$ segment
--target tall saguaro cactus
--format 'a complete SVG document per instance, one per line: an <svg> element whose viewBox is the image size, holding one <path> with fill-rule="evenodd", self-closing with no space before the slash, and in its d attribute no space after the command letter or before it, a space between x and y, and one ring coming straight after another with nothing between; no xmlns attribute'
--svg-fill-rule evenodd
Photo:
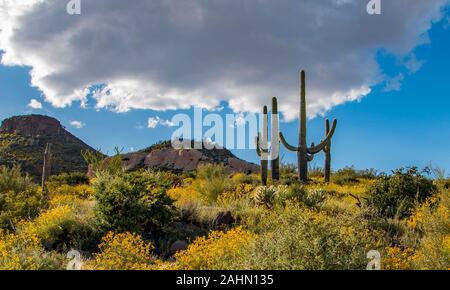
<svg viewBox="0 0 450 290"><path fill-rule="evenodd" d="M268 160L270 159L271 166L272 180L279 180L280 175L279 170L280 167L279 162L279 148L280 144L279 137L279 127L278 108L277 99L273 97L272 101L271 120L271 147L269 151L268 142L268 113L267 106L264 106L263 111L263 115L262 134L258 133L256 140L257 149L256 149L257 153L261 160L261 180L263 185L267 185L267 180Z"/></svg>
<svg viewBox="0 0 450 290"><path fill-rule="evenodd" d="M256 138L256 151L260 159L260 164L261 162L260 169L261 181L262 185L267 185L268 163L268 157L269 153L268 146L268 117L267 106L264 106L263 111L263 115L262 134L258 132L258 136Z"/></svg>
<svg viewBox="0 0 450 290"><path fill-rule="evenodd" d="M324 181L328 183L329 181L330 183L331 169L331 138L330 140L326 146L324 148L325 155L324 174ZM330 130L330 123L328 119L327 119L325 123L325 132L326 136L329 134Z"/></svg>
<svg viewBox="0 0 450 290"><path fill-rule="evenodd" d="M271 129L271 166L272 180L279 180L280 176L279 170L280 170L279 148L280 144L279 137L279 126L278 107L277 98L274 97L272 100L271 123L272 128Z"/></svg>
<svg viewBox="0 0 450 290"><path fill-rule="evenodd" d="M280 137L281 141L286 148L291 151L297 152L298 162L298 173L300 181L306 183L308 180L308 162L313 161L314 155L320 152L330 143L338 122L334 120L331 128L325 138L320 144L316 146L312 143L310 147L307 147L307 135L306 120L307 116L306 111L306 74L302 70L300 78L301 86L300 91L300 98L299 133L298 146L293 146L288 143L280 131Z"/></svg>

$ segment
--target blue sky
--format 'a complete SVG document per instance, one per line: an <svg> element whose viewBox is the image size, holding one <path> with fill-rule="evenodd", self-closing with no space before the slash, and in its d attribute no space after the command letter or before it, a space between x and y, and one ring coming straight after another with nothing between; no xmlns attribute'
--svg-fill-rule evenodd
<svg viewBox="0 0 450 290"><path fill-rule="evenodd" d="M339 119L339 124L333 141L332 156L332 164L335 169L353 165L357 168L374 168L381 171L389 171L402 166L417 166L422 167L432 164L450 171L450 75L448 71L450 64L450 32L447 14L426 31L428 41L419 43L406 53L396 53L394 49L385 49L382 43L373 49L378 70L376 74L387 77L386 81L372 83L370 93L356 101L345 100L326 111L325 117ZM157 116L163 120L170 120L174 114L182 112L192 115L192 109L158 110L137 107L123 112L117 112L106 107L95 109L95 101L91 98L87 98L87 108L81 108L78 100L63 108L57 108L54 103L48 101L42 89L31 85L30 66L21 65L13 66L0 65L0 120L12 116L32 113L49 115L57 118L73 133L95 148L111 153L116 145L126 151L142 149L160 140L168 139L176 128L159 125L155 128L147 128L148 118ZM308 121L308 142L318 142L324 135L324 118L319 114ZM281 124L281 129L293 144L297 138L298 120L290 120ZM399 54L411 56L421 64L417 71L409 69L399 60ZM238 157L257 163L258 159L253 150L233 150ZM297 95L291 95L298 87L295 73L291 79L285 83L293 88L285 94L294 99L293 103L298 102ZM230 104L225 99L216 101L225 108L220 114L236 112L236 105ZM282 150L283 161L293 163L297 160L294 153ZM43 109L31 109L28 105L31 99L37 99L42 105ZM315 81L313 72L311 83L312 99L320 83ZM324 158L320 154L311 164L321 166ZM81 121L84 126L78 129L71 125L71 121ZM404 76L395 87L395 77L400 75ZM294 61L294 65L301 69L302 61ZM390 90L385 90L389 82L394 85ZM267 102L272 96L268 94L263 101ZM257 106L251 101L249 106Z"/></svg>

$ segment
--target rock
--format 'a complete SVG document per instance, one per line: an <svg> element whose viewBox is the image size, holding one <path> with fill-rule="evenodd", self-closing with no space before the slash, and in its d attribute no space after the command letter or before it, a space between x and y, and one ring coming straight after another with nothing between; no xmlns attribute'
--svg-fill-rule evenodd
<svg viewBox="0 0 450 290"><path fill-rule="evenodd" d="M137 152L135 153L131 153L122 155L122 167L127 171L133 171L138 170L145 167L145 160L147 156L147 153L143 152Z"/></svg>
<svg viewBox="0 0 450 290"><path fill-rule="evenodd" d="M231 227L236 221L234 217L232 215L230 211L226 211L228 212L220 212L215 219L213 223L214 228L218 229L226 227Z"/></svg>
<svg viewBox="0 0 450 290"><path fill-rule="evenodd" d="M128 171L131 171L143 168L148 168L166 170L172 170L178 172L186 172L195 171L198 166L205 164L223 164L225 168L232 172L259 173L259 166L237 158L228 150L223 148L208 150L206 148L200 149L174 149L171 145L171 141L167 141L155 145L144 150L138 152L126 154L122 156L123 164L123 168Z"/></svg>
<svg viewBox="0 0 450 290"><path fill-rule="evenodd" d="M178 252L180 251L187 250L188 246L187 242L181 240L177 240L171 245L170 250L170 254L173 255Z"/></svg>

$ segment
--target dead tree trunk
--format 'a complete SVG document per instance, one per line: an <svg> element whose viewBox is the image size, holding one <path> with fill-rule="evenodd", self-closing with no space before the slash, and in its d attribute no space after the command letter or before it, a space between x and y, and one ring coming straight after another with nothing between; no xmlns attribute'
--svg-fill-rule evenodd
<svg viewBox="0 0 450 290"><path fill-rule="evenodd" d="M46 193L46 181L49 175L50 175L51 165L51 143L47 143L46 148L44 154L43 164L42 175L42 192L45 193Z"/></svg>

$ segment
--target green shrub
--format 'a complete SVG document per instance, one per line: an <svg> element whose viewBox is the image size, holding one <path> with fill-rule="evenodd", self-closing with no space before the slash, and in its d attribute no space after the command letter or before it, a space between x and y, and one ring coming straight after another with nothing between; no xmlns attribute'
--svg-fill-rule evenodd
<svg viewBox="0 0 450 290"><path fill-rule="evenodd" d="M86 216L79 216L74 209L68 206L60 206L51 209L43 213L33 221L25 222L20 223L17 228L17 232L23 235L30 236L36 236L42 245L47 250L53 250L64 253L68 251L72 248L82 251L91 251L95 250L97 244L100 239L90 217Z"/></svg>
<svg viewBox="0 0 450 290"><path fill-rule="evenodd" d="M232 187L231 181L223 165L206 164L197 168L197 177L199 182L196 183L196 190L207 200L211 202L215 202L220 195L224 192L230 190Z"/></svg>
<svg viewBox="0 0 450 290"><path fill-rule="evenodd" d="M27 175L23 175L19 166L14 166L10 168L6 166L0 166L0 194L5 192L12 191L17 193L35 187L31 178Z"/></svg>
<svg viewBox="0 0 450 290"><path fill-rule="evenodd" d="M289 186L286 190L281 193L278 198L283 205L290 201L294 201L299 202L305 206L309 208L318 208L322 205L326 198L326 192L322 190L318 189L306 189L303 185L296 183L298 184L293 184Z"/></svg>
<svg viewBox="0 0 450 290"><path fill-rule="evenodd" d="M51 176L48 181L48 183L51 183L59 186L64 185L68 185L72 186L77 185L82 185L89 184L89 180L88 176L84 173L83 173L77 172L79 173L64 173L59 175Z"/></svg>
<svg viewBox="0 0 450 290"><path fill-rule="evenodd" d="M324 176L324 169L318 166L309 166L308 172L308 176L311 178L323 178Z"/></svg>
<svg viewBox="0 0 450 290"><path fill-rule="evenodd" d="M155 185L155 183L162 183L167 185L167 180L165 180L158 174L155 175L150 172L113 175L103 171L97 178L93 185L94 195L97 202L94 209L97 220L102 230L107 231L123 232L128 231L140 233L144 231L155 230L171 220L172 214L172 201L166 193L166 187Z"/></svg>
<svg viewBox="0 0 450 290"><path fill-rule="evenodd" d="M287 207L277 208L260 221L253 229L258 235L252 248L244 258L233 263L244 269L273 270L315 270L326 269L330 270L337 269L365 269L368 262L366 255L369 250L380 248L379 239L377 233L368 230L367 222L361 219L356 219L352 216L344 214L330 217L316 211L305 209L294 204L289 203Z"/></svg>
<svg viewBox="0 0 450 290"><path fill-rule="evenodd" d="M379 178L375 183L370 186L366 194L365 205L380 217L391 218L403 218L408 217L411 213L412 209L419 204L423 203L427 198L437 194L437 188L433 183L433 181L427 178L420 173L416 167L411 168L395 170L392 175Z"/></svg>
<svg viewBox="0 0 450 290"><path fill-rule="evenodd" d="M8 168L3 166L0 169L0 228L12 228L16 221L22 219L33 219L39 214L40 210L47 207L48 201L37 186L31 180L27 175L22 175L19 167Z"/></svg>
<svg viewBox="0 0 450 290"><path fill-rule="evenodd" d="M275 205L278 200L279 193L287 188L287 186L275 186L271 185L273 186L260 186L254 190L252 198L254 203L259 206L263 206L267 208L271 208Z"/></svg>
<svg viewBox="0 0 450 290"><path fill-rule="evenodd" d="M352 167L346 167L342 169L341 169L336 172L332 174L331 178L332 182L339 185L354 184L359 182L358 179L358 174L354 168Z"/></svg>

